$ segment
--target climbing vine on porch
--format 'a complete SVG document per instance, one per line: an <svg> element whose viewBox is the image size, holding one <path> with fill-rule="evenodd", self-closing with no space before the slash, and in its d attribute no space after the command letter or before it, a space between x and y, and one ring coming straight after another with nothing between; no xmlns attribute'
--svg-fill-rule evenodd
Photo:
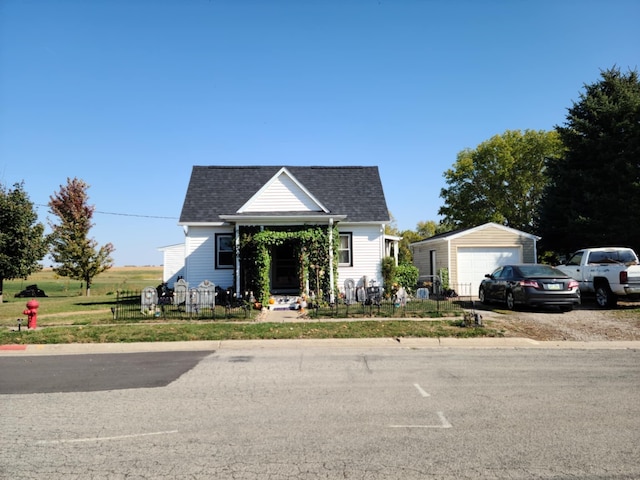
<svg viewBox="0 0 640 480"><path fill-rule="evenodd" d="M300 290L305 292L305 285L308 277L312 289L321 299L324 294L337 293L337 285L339 234L337 227L333 225L333 250L334 254L333 271L334 285L330 285L330 279L329 270L330 266L329 231L329 226L312 226L289 230L270 230L266 229L256 232L244 232L241 238L241 247L246 250L252 250L256 277L255 281L258 300L264 305L269 301L270 292L271 248L290 242L298 257L300 267L299 274Z"/></svg>

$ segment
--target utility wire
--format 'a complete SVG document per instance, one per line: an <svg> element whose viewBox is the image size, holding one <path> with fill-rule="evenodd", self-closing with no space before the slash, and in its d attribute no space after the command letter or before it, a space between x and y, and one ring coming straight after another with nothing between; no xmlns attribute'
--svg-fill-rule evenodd
<svg viewBox="0 0 640 480"><path fill-rule="evenodd" d="M179 217L160 216L148 215L134 214L122 213L111 212L97 211L92 212L95 213L108 215L123 216L132 217L145 218L166 219L177 220ZM48 205L40 204L33 204L37 206L48 207Z"/></svg>
<svg viewBox="0 0 640 480"><path fill-rule="evenodd" d="M176 220L179 218L177 217L160 216L148 215L134 214L118 213L112 212L94 211L94 213L109 215L123 216L134 217L144 218L167 219L171 219Z"/></svg>

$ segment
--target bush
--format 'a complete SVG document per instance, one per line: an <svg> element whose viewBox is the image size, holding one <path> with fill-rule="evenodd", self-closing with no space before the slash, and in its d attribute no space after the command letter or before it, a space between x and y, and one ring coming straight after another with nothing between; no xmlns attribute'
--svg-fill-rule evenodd
<svg viewBox="0 0 640 480"><path fill-rule="evenodd" d="M418 281L419 273L418 268L413 265L407 264L403 264L395 267L395 283L405 288L408 293L412 293L414 291Z"/></svg>

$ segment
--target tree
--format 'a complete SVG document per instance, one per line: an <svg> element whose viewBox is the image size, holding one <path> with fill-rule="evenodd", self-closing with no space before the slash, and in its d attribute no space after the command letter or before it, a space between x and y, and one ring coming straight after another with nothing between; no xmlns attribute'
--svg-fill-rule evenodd
<svg viewBox="0 0 640 480"><path fill-rule="evenodd" d="M494 222L525 231L532 232L537 224L537 207L547 180L545 169L545 159L562 155L563 148L557 132L525 130L524 133L519 131L507 131L501 135L497 135L479 145L475 150L467 149L459 153L453 169L447 170L444 174L448 188L442 189L440 195L445 201L438 213L444 216L443 224L456 228L473 227L486 222Z"/></svg>
<svg viewBox="0 0 640 480"><path fill-rule="evenodd" d="M112 244L108 243L99 248L96 241L88 237L89 232L93 225L91 221L95 207L87 204L88 198L86 190L90 187L81 180L68 178L66 187L61 185L60 191L50 197L49 206L51 210L60 220L60 224L56 225L51 223L52 232L49 237L52 247L52 257L58 265L53 270L61 276L83 281L86 285L86 295L90 296L90 288L94 277L112 267L113 261L109 255L115 250Z"/></svg>
<svg viewBox="0 0 640 480"><path fill-rule="evenodd" d="M407 264L412 264L413 257L411 251L409 247L410 244L424 239L420 234L415 232L411 230L405 230L400 233L401 239L398 246L398 262L400 265Z"/></svg>
<svg viewBox="0 0 640 480"><path fill-rule="evenodd" d="M630 71L623 75L617 67L601 72L601 81L585 86L579 98L568 111L564 126L555 127L566 148L565 156L549 159L547 163L549 181L540 205L540 231L544 248L566 254L581 247L611 244L640 248L640 84L637 71Z"/></svg>
<svg viewBox="0 0 640 480"><path fill-rule="evenodd" d="M25 279L31 274L43 268L38 262L47 254L47 244L44 234L44 224L37 222L37 215L30 200L24 190L22 183L15 183L12 190L0 185L0 305L3 300L3 281L20 278Z"/></svg>
<svg viewBox="0 0 640 480"><path fill-rule="evenodd" d="M434 221L419 221L416 226L416 233L422 238L420 239L425 239L434 236L438 230L438 224Z"/></svg>

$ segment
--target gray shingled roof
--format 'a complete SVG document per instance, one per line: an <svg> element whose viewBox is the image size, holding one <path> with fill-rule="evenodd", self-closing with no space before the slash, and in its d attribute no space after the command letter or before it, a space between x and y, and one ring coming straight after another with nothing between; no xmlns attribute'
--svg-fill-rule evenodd
<svg viewBox="0 0 640 480"><path fill-rule="evenodd" d="M347 215L344 221L355 222L388 222L390 219L379 174L377 167L361 166L328 167L316 166L284 166L313 196L328 209L331 215ZM248 166L242 167L220 166L194 166L180 217L180 224L216 222L221 221L220 215L233 215L242 206L280 170L283 166Z"/></svg>

